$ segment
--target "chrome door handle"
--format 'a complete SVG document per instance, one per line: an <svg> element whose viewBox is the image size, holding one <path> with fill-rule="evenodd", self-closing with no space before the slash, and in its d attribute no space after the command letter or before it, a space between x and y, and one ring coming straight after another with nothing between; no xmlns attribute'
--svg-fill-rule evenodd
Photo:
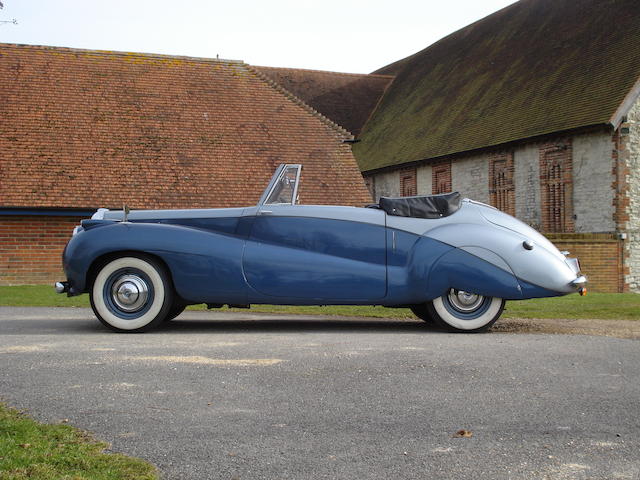
<svg viewBox="0 0 640 480"><path fill-rule="evenodd" d="M260 213L262 215L269 215L273 213L273 211L269 210L260 210L259 214Z"/></svg>

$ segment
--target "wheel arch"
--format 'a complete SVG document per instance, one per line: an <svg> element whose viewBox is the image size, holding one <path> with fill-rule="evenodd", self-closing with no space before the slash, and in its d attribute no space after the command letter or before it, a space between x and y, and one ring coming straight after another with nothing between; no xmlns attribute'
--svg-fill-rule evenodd
<svg viewBox="0 0 640 480"><path fill-rule="evenodd" d="M152 259L162 266L167 271L175 296L177 294L173 280L173 274L167 262L160 256L154 253L141 250L127 250L116 250L104 253L103 253L94 259L87 270L85 280L84 293L90 292L93 287L93 284L101 268L116 258L126 257L145 258Z"/></svg>
<svg viewBox="0 0 640 480"><path fill-rule="evenodd" d="M509 300L515 300L522 299L522 290L517 278L510 272L505 271L478 257L458 248L454 248L440 257L433 266L429 276L429 291L432 298L437 298L446 293L451 288L467 291L489 297L496 297Z"/></svg>

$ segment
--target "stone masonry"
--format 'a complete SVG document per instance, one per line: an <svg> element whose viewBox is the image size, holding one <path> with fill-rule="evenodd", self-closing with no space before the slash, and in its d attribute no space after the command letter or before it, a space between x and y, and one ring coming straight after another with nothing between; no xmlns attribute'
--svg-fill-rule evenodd
<svg viewBox="0 0 640 480"><path fill-rule="evenodd" d="M628 133L625 158L627 178L626 177L628 201L628 217L625 228L627 236L625 243L626 274L625 279L630 291L640 293L640 97L631 108L627 117Z"/></svg>

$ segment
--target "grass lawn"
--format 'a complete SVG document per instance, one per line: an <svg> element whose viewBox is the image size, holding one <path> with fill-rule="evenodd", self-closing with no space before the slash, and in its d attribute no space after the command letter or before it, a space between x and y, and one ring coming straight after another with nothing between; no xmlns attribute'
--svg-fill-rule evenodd
<svg viewBox="0 0 640 480"><path fill-rule="evenodd" d="M105 443L96 442L86 434L68 425L43 425L20 412L0 403L0 480L56 480L60 479L79 480L150 480L158 478L155 467L139 459L129 457L119 454L107 454L102 451L109 446Z"/></svg>
<svg viewBox="0 0 640 480"><path fill-rule="evenodd" d="M640 320L640 294L627 293L626 294L588 293L584 298L574 294L563 297L507 302L503 318L536 318L595 319ZM55 293L52 287L47 285L33 285L29 286L0 286L0 306L42 306L89 307L88 294L70 298ZM250 310L256 312L302 314L337 315L390 318L415 318L408 309L396 309L380 307L356 306L299 307L285 306L255 305ZM202 310L207 309L203 304L188 307L192 310Z"/></svg>

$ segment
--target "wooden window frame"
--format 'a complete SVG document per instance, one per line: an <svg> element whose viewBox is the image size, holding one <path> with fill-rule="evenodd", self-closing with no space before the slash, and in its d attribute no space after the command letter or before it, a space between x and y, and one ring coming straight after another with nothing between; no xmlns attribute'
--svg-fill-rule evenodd
<svg viewBox="0 0 640 480"><path fill-rule="evenodd" d="M540 146L539 150L542 230L551 233L571 233L575 231L575 225L573 211L573 182L572 159L572 145L571 140L562 140Z"/></svg>
<svg viewBox="0 0 640 480"><path fill-rule="evenodd" d="M504 212L509 214L515 216L515 193L514 170L514 159L513 152L502 152L489 155L489 184L490 204Z"/></svg>
<svg viewBox="0 0 640 480"><path fill-rule="evenodd" d="M452 190L451 162L447 161L432 166L432 194L437 194L450 193Z"/></svg>
<svg viewBox="0 0 640 480"><path fill-rule="evenodd" d="M400 194L402 197L413 196L417 196L417 173L416 168L408 168L400 170Z"/></svg>

